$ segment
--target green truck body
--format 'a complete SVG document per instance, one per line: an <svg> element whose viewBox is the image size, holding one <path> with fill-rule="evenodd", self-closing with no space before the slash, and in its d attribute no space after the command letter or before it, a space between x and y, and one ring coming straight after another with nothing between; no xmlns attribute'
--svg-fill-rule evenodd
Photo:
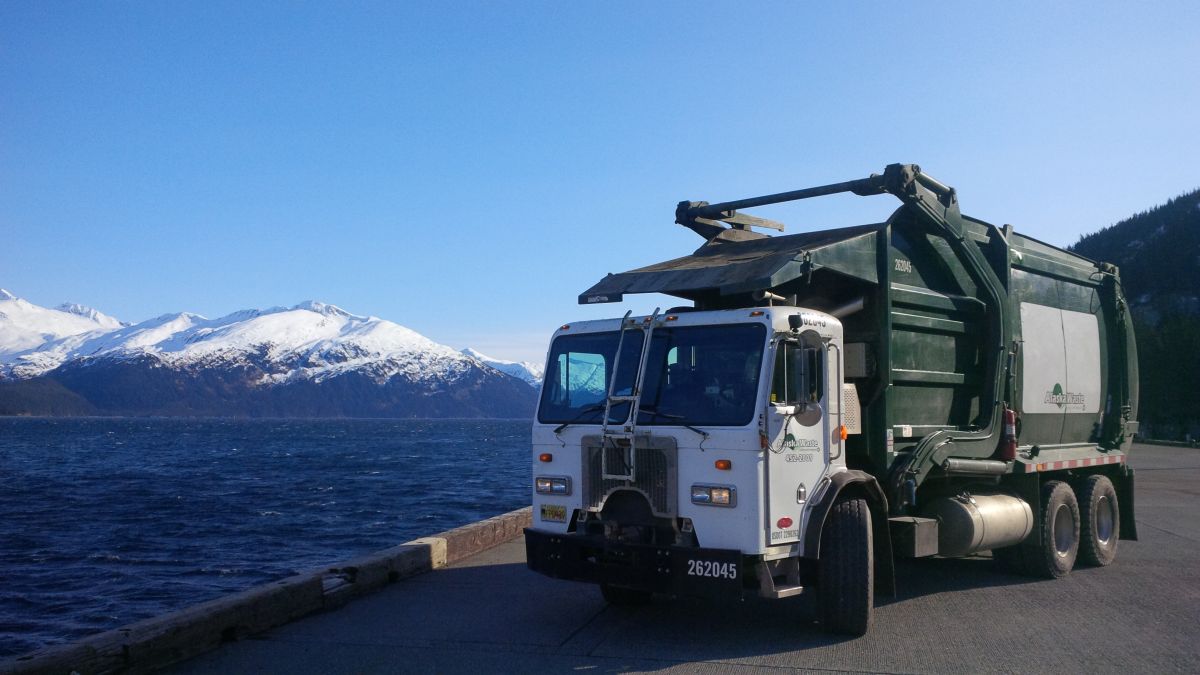
<svg viewBox="0 0 1200 675"><path fill-rule="evenodd" d="M871 626L874 594L894 591L893 557L964 556L988 551L1009 572L1055 578L1069 573L1075 564L1108 565L1116 556L1118 539L1136 539L1133 472L1125 460L1137 426L1137 357L1132 325L1117 269L960 213L956 191L910 165L895 164L864 179L715 204L685 201L676 208L676 221L701 235L706 243L689 255L606 277L578 297L581 304L620 302L630 293L664 293L692 303L648 316L565 325L555 334L533 436L535 526L525 531L529 567L550 576L598 583L610 602L643 602L653 593L723 596L747 592L780 599L816 587L824 623L833 631L861 635ZM846 192L897 197L902 204L884 223L769 237L753 228L784 229L779 223L739 212L743 209Z"/></svg>
<svg viewBox="0 0 1200 675"><path fill-rule="evenodd" d="M881 176L803 191L716 205L683 201L676 218L709 240L692 255L607 277L580 296L581 304L619 298L628 293L660 292L692 301L697 309L737 308L775 302L828 311L855 305L856 311L841 316L849 352L857 361L847 365L847 382L854 384L862 407L863 433L847 439L850 466L873 473L889 490L894 513L906 511L905 481L919 485L948 458L988 459L996 455L1001 435L1001 415L1006 405L1018 414L1020 446L1034 465L1076 455L1079 449L1126 450L1137 427L1137 359L1132 325L1115 266L1099 263L1001 227L960 214L956 192L927 177L914 165L891 165ZM866 194L891 193L904 203L884 223L768 238L748 228L763 223L735 212L744 201L757 205L847 191ZM1046 364L1059 366L1050 382L1039 376ZM1089 385L1087 392L1073 389L1071 376ZM1061 335L1046 334L1056 314ZM1094 316L1094 327L1077 325ZM1057 360L1045 352L1062 350Z"/></svg>

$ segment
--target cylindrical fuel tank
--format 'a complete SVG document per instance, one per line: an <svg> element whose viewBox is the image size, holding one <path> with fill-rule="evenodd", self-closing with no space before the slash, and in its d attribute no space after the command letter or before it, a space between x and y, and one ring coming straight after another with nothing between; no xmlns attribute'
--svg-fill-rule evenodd
<svg viewBox="0 0 1200 675"><path fill-rule="evenodd" d="M924 516L938 520L938 554L945 556L962 556L983 550L989 550L1017 544L1026 538L1033 529L1033 515L1030 505L1017 497L1005 494L964 494L954 497L937 499L929 504L922 512Z"/></svg>

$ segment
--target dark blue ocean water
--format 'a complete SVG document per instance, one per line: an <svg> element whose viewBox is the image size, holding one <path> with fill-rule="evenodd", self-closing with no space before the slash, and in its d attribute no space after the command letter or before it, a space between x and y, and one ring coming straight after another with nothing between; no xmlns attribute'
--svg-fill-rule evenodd
<svg viewBox="0 0 1200 675"><path fill-rule="evenodd" d="M258 584L519 508L530 503L529 422L481 420L300 420L42 419L0 418L0 658L119 626Z"/></svg>

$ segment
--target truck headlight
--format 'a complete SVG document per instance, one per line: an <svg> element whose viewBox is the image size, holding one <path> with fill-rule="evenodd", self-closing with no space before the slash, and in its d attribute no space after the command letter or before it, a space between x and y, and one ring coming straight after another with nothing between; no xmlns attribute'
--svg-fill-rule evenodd
<svg viewBox="0 0 1200 675"><path fill-rule="evenodd" d="M538 494L544 494L565 496L571 494L571 479L568 477L542 477L540 476L535 478L535 489Z"/></svg>
<svg viewBox="0 0 1200 675"><path fill-rule="evenodd" d="M707 485L693 485L691 489L691 500L693 504L729 507L736 506L736 488L729 486Z"/></svg>

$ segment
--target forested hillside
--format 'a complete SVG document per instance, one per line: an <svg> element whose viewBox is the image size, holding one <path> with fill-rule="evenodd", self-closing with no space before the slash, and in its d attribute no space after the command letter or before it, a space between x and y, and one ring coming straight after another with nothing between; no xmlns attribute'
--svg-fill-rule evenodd
<svg viewBox="0 0 1200 675"><path fill-rule="evenodd" d="M1118 264L1126 297L1130 302L1137 332L1141 385L1139 418L1144 436L1168 439L1182 439L1190 434L1192 438L1200 437L1200 189L1081 238L1071 249L1090 258Z"/></svg>

